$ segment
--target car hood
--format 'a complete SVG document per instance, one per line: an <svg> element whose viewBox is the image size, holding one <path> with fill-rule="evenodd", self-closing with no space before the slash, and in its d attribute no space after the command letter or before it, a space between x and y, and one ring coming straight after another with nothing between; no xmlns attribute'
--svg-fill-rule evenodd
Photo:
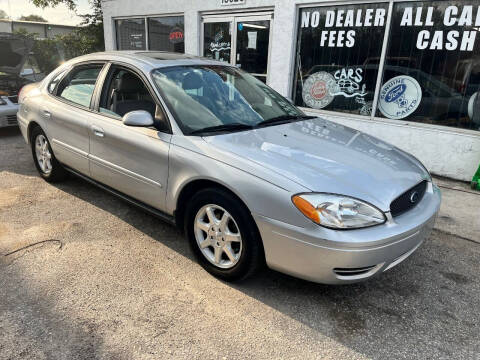
<svg viewBox="0 0 480 360"><path fill-rule="evenodd" d="M311 191L342 194L365 200L385 211L389 210L391 201L410 188L429 177L423 166L412 156L390 145L364 133L320 118L310 120L222 135L204 137L205 141L215 147L247 159L295 182Z"/></svg>
<svg viewBox="0 0 480 360"><path fill-rule="evenodd" d="M33 46L33 40L24 36L7 33L0 33L0 49L2 49L2 56L0 56L0 72L16 75L19 75L30 52Z"/></svg>

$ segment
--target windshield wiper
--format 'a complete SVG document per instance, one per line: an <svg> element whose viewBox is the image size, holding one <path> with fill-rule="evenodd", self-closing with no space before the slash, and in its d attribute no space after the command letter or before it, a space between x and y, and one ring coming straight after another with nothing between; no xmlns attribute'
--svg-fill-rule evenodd
<svg viewBox="0 0 480 360"><path fill-rule="evenodd" d="M253 129L253 126L251 125L240 123L228 123L230 124L225 124L198 129L190 132L189 135L190 135L219 132L228 131L246 130Z"/></svg>
<svg viewBox="0 0 480 360"><path fill-rule="evenodd" d="M299 115L282 115L277 117L276 117L262 121L259 123L257 123L255 127L263 127L273 125L277 125L291 122L292 121L304 120L317 118L315 116Z"/></svg>

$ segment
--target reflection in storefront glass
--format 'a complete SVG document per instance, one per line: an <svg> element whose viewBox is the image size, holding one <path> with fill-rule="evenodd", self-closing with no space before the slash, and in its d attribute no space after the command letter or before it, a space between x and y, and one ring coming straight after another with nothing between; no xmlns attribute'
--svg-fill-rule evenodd
<svg viewBox="0 0 480 360"><path fill-rule="evenodd" d="M480 90L480 22L478 0L468 1L436 1L395 3L393 10L392 22L377 112L376 116L389 118L478 130L480 123L473 113L469 116L468 105L473 95Z"/></svg>
<svg viewBox="0 0 480 360"><path fill-rule="evenodd" d="M330 110L370 116L372 111L372 102L374 94L385 29L388 4L369 4L355 5L348 5L328 7L305 8L300 11L295 80L296 88L294 95L294 100L297 105L318 109Z"/></svg>
<svg viewBox="0 0 480 360"><path fill-rule="evenodd" d="M148 18L148 28L149 50L167 51L184 53L185 49L184 42L184 16L168 16L166 17L162 17Z"/></svg>
<svg viewBox="0 0 480 360"><path fill-rule="evenodd" d="M138 19L126 19L116 20L116 32L117 50L146 50L145 33L145 21L142 17Z"/></svg>

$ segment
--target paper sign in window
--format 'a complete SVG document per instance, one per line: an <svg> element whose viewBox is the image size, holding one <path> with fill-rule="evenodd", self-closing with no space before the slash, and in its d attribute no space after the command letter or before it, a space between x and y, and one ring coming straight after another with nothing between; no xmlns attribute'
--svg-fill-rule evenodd
<svg viewBox="0 0 480 360"><path fill-rule="evenodd" d="M257 32L255 31L250 32L249 30L248 35L248 44L247 48L252 49L257 49Z"/></svg>

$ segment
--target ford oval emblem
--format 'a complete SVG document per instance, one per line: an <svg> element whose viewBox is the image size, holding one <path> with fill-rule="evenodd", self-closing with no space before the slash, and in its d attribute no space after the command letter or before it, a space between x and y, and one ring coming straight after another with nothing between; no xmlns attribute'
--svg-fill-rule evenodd
<svg viewBox="0 0 480 360"><path fill-rule="evenodd" d="M410 202L413 204L417 202L419 198L419 193L416 191L415 191L411 193L410 198Z"/></svg>
<svg viewBox="0 0 480 360"><path fill-rule="evenodd" d="M385 99L386 102L392 102L396 100L405 93L406 89L407 88L405 84L399 84L392 89L386 94Z"/></svg>

